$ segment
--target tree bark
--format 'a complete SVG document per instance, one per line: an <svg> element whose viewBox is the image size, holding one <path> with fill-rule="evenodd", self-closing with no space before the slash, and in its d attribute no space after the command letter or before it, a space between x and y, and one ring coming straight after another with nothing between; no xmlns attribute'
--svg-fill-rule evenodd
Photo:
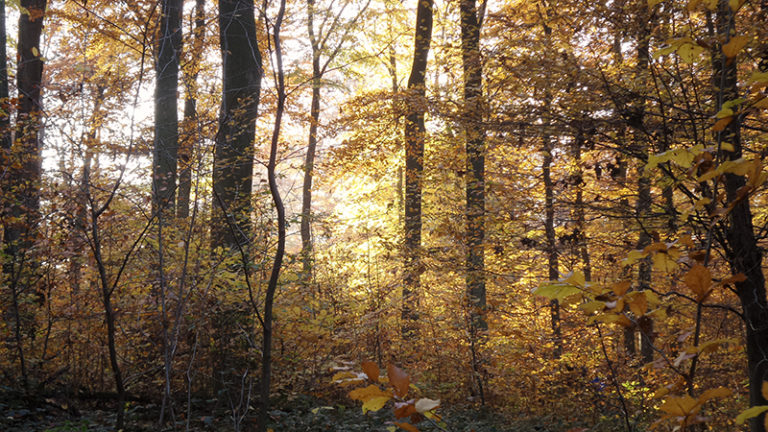
<svg viewBox="0 0 768 432"><path fill-rule="evenodd" d="M233 248L248 244L251 236L251 223L250 219L255 127L261 88L262 60L258 47L253 0L220 0L219 7L220 43L222 58L222 78L223 84L222 105L214 157L213 178L214 208L211 230L211 244L214 249L218 247Z"/></svg>
<svg viewBox="0 0 768 432"><path fill-rule="evenodd" d="M36 265L32 250L37 235L40 218L40 198L42 131L42 84L43 62L40 50L40 42L47 2L43 0L22 0L20 4L22 11L19 18L17 55L18 61L17 78L18 100L15 130L15 141L10 138L10 122L6 115L0 124L3 129L3 196L2 211L4 230L4 251L3 274L11 293L12 303L11 307L12 321L10 326L13 330L15 342L24 388L28 389L28 369L24 358L22 329L23 323L20 297L34 289ZM3 83L4 103L8 102L7 69L3 62Z"/></svg>
<svg viewBox="0 0 768 432"><path fill-rule="evenodd" d="M462 48L462 59L464 74L464 111L463 120L466 137L467 174L466 183L466 217L467 221L466 232L467 251L466 264L466 287L470 310L473 333L487 329L487 324L484 317L486 304L485 269L484 261L485 213L485 132L483 124L484 106L482 92L482 64L479 47L480 28L478 22L475 0L462 0L460 5Z"/></svg>
<svg viewBox="0 0 768 432"><path fill-rule="evenodd" d="M188 70L184 73L185 89L184 115L182 124L183 134L179 144L178 159L179 175L177 201L177 218L184 219L189 218L191 185L192 185L191 170L192 157L195 145L200 140L199 127L197 116L197 85L199 66L202 59L202 52L205 35L205 27L204 10L205 0L195 0L193 40L190 52Z"/></svg>
<svg viewBox="0 0 768 432"><path fill-rule="evenodd" d="M308 12L307 23L312 55L312 91L310 111L310 124L308 142L304 168L304 175L302 193L302 206L300 224L300 230L302 245L301 257L302 263L302 279L306 285L312 280L312 260L313 248L311 234L311 211L312 189L314 162L317 143L317 135L320 110L320 83L322 76L320 61L321 50L314 29L314 0L307 0L307 6Z"/></svg>
<svg viewBox="0 0 768 432"><path fill-rule="evenodd" d="M746 346L748 373L750 392L750 406L768 405L768 400L762 396L761 389L764 381L768 381L768 368L765 353L768 348L768 320L764 319L768 311L768 302L766 298L765 279L762 269L762 252L755 236L747 183L743 176L727 173L725 177L726 204L733 207L728 215L727 224L725 228L725 251L733 274L742 274L747 277L742 281L735 284L737 293L742 307L746 330ZM724 103L739 98L737 82L737 63L734 58L728 61L722 51L722 45L718 44L713 50L713 86L718 99L715 112L719 111ZM718 144L727 143L733 147L733 152L720 147L723 156L729 160L736 160L742 157L741 124L737 114L723 131L717 133ZM734 15L727 0L720 0L716 20L717 35L722 44L726 44L735 30ZM750 419L750 432L765 432L764 420L765 413Z"/></svg>
<svg viewBox="0 0 768 432"><path fill-rule="evenodd" d="M278 240L272 268L265 295L263 322L262 357L260 389L261 409L258 425L259 432L266 432L269 413L272 354L273 319L272 314L274 297L277 290L280 273L285 251L286 235L286 222L285 209L278 186L276 176L276 169L278 146L286 96L282 58L282 49L280 37L280 33L286 6L286 0L281 0L277 17L274 24L273 37L275 49L276 69L277 105L275 115L275 120L270 148L270 155L267 168L269 187L277 215L278 229Z"/></svg>
<svg viewBox="0 0 768 432"><path fill-rule="evenodd" d="M543 145L542 173L545 191L545 227L546 249L548 264L548 277L550 281L556 281L559 277L559 271L558 252L556 242L556 236L554 224L554 185L551 178L551 169L553 161L551 137L545 132L542 137ZM554 358L559 358L562 354L562 341L560 315L559 301L554 299L550 301L550 322L555 345L554 354Z"/></svg>
<svg viewBox="0 0 768 432"><path fill-rule="evenodd" d="M183 4L183 0L162 0L157 47L155 59L156 76L155 97L155 112L152 189L154 210L173 216L176 188L178 140L178 125L177 100L179 69L179 56L181 51L182 39L181 17ZM165 218L160 216L159 220L162 224Z"/></svg>
<svg viewBox="0 0 768 432"><path fill-rule="evenodd" d="M433 18L433 0L418 0L413 61L408 84L408 112L404 127L406 162L405 173L405 196L404 283L402 291L403 302L402 311L402 334L404 338L411 339L415 336L420 290L420 276L423 271L423 264L420 256L422 220L422 192L423 160L425 137L425 114L426 110L425 89L425 80L429 50L431 42Z"/></svg>

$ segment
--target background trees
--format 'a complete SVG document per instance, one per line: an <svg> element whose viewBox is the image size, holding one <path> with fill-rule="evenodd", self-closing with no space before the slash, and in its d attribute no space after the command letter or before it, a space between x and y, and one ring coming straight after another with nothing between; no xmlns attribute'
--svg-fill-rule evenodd
<svg viewBox="0 0 768 432"><path fill-rule="evenodd" d="M559 412L557 428L627 429L687 427L703 422L718 430L765 430L762 408L753 408L749 426L738 426L736 416L750 406L763 407L765 282L763 271L766 131L765 8L760 2L500 2L402 3L385 1L255 3L241 0L152 2L101 2L9 5L9 22L20 16L18 44L8 42L8 91L3 91L2 217L3 235L1 382L34 396L48 392L78 405L77 397L115 399L115 423L137 424L142 418L125 404L159 403L151 422L196 428L210 421L240 429L288 426L269 406L292 407L300 393L341 400L334 374L364 360L403 365L424 394L448 407L483 402L497 412L543 418Z"/></svg>

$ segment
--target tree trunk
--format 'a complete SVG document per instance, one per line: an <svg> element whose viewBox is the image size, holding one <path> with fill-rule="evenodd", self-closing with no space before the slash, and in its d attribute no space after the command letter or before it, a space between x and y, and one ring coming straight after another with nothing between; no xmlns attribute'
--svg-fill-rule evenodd
<svg viewBox="0 0 768 432"><path fill-rule="evenodd" d="M181 50L182 39L181 18L183 0L162 0L157 49L155 58L156 64L155 111L152 190L154 210L173 216L176 188L178 137L178 127L177 98L179 71L179 57ZM159 220L162 224L165 218L160 216Z"/></svg>
<svg viewBox="0 0 768 432"><path fill-rule="evenodd" d="M548 277L550 281L557 281L559 277L558 249L557 251L555 228L554 225L554 186L551 177L551 168L553 163L551 138L547 132L542 135L543 147L542 172L545 191L545 226L546 248L548 263ZM562 354L562 343L561 328L559 304L558 300L554 299L550 303L550 309L551 325L555 346L554 357L559 358Z"/></svg>
<svg viewBox="0 0 768 432"><path fill-rule="evenodd" d="M485 404L484 388L478 346L482 346L483 335L488 328L485 318L486 306L485 261L484 248L485 224L485 131L483 123L484 105L482 91L482 61L480 53L480 26L478 19L475 0L461 0L460 7L461 42L464 89L464 110L462 120L465 132L466 146L466 275L466 292L470 323L470 345L472 353L472 364L481 402Z"/></svg>
<svg viewBox="0 0 768 432"><path fill-rule="evenodd" d="M304 175L302 193L302 206L300 224L300 230L302 246L301 256L302 264L302 281L308 285L312 278L312 260L313 248L311 234L311 208L313 173L314 164L317 142L317 135L320 110L320 83L322 76L320 61L321 52L314 29L314 0L307 0L308 14L307 23L312 55L312 91L310 111L310 122L309 135L304 167Z"/></svg>
<svg viewBox="0 0 768 432"><path fill-rule="evenodd" d="M182 122L183 134L179 144L178 158L179 174L177 202L177 217L183 219L189 218L190 196L192 182L191 175L191 167L193 151L200 138L198 131L199 125L197 121L197 84L199 67L202 57L202 52L205 35L205 23L204 10L205 0L196 0L195 5L193 39L189 60L189 70L184 73L185 89L184 117Z"/></svg>
<svg viewBox="0 0 768 432"><path fill-rule="evenodd" d="M405 198L404 285L402 291L403 302L402 311L402 333L404 338L411 339L415 336L417 326L420 283L420 276L423 271L422 261L420 256L422 220L422 192L423 160L425 136L425 114L426 110L425 89L425 79L432 32L433 14L433 0L418 0L413 61L408 84L408 111L404 127L406 160L405 175Z"/></svg>
<svg viewBox="0 0 768 432"><path fill-rule="evenodd" d="M15 348L18 358L24 388L28 390L28 371L24 356L22 327L24 323L20 297L34 289L35 279L35 261L32 250L40 220L39 202L40 198L42 131L42 108L41 104L43 63L40 51L40 41L46 8L46 0L23 0L19 3L23 11L19 18L19 32L17 53L18 63L17 77L18 99L15 141L10 138L10 121L6 116L0 124L3 129L3 189L4 193L2 206L4 231L4 251L3 274L10 291L12 303L10 310L12 316L9 328L13 328ZM4 105L8 100L7 68L3 62L3 89ZM5 43L3 43L3 60L5 60ZM3 24L3 35L5 40L5 28Z"/></svg>
<svg viewBox="0 0 768 432"><path fill-rule="evenodd" d="M261 410L258 425L259 432L266 432L269 414L271 371L272 362L273 302L277 287L285 250L286 236L286 219L284 206L277 183L276 174L276 164L281 125L285 105L286 93L285 89L280 32L286 5L286 0L281 0L279 11L274 24L273 37L275 51L277 82L277 105L275 115L275 120L270 148L270 155L267 167L269 187L277 215L278 231L278 240L269 281L265 295L263 321L262 364L260 387Z"/></svg>
<svg viewBox="0 0 768 432"><path fill-rule="evenodd" d="M768 321L764 318L768 312L768 302L766 298L765 279L762 269L762 252L755 237L749 198L745 193L746 181L743 176L727 173L725 177L725 188L728 205L732 206L725 229L726 255L733 274L744 274L745 280L736 283L736 290L742 307L746 330L746 346L748 373L750 392L750 406L768 405L768 400L762 396L761 389L764 381L768 381L768 365L764 354L768 346ZM722 45L717 45L713 51L713 85L717 99L716 112L720 110L724 102L737 99L739 95L737 84L737 62L733 59L727 60L722 51ZM739 116L735 116L722 132L717 132L717 141L722 154L729 160L735 160L742 157L742 146ZM727 0L720 0L717 14L716 27L719 40L726 44L735 29L734 15ZM750 419L750 432L765 432L764 420L765 413ZM729 143L733 148L733 152L720 147L721 143Z"/></svg>
<svg viewBox="0 0 768 432"><path fill-rule="evenodd" d="M466 237L467 246L466 271L466 287L468 298L473 332L488 329L484 317L486 297L484 259L485 209L485 132L483 124L484 104L482 98L482 65L479 47L479 38L480 32L474 0L462 0L460 4L462 47L462 59L464 74L464 113L463 120L466 138L467 177L466 182L466 216L467 220Z"/></svg>
<svg viewBox="0 0 768 432"><path fill-rule="evenodd" d="M213 178L214 208L211 230L212 247L234 248L249 243L251 235L251 199L255 128L261 87L262 59L258 47L253 0L220 0L219 7L220 43L222 58L222 78L223 84L222 105L214 157Z"/></svg>

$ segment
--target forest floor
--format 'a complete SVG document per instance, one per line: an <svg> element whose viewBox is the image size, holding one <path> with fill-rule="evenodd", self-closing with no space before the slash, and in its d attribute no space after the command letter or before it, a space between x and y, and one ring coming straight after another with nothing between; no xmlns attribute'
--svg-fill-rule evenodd
<svg viewBox="0 0 768 432"><path fill-rule="evenodd" d="M44 398L30 401L19 397L18 393L5 389L0 389L0 432L101 432L112 431L115 420L114 402L104 401L78 401L78 407L71 406L56 397ZM329 405L320 400L305 396L298 396L290 399L276 401L276 407L270 411L270 428L275 432L319 432L338 431L361 432L386 432L394 426L391 410L384 409L364 415L359 406ZM498 413L480 409L467 408L441 412L444 424L442 428L426 420L417 425L422 432L434 431L469 432L526 432L611 431L615 425L604 424L591 428L563 424L557 417L525 419L511 419ZM195 414L190 417L188 427L185 419L177 421L174 427L170 425L163 428L158 427L159 408L156 404L131 402L126 412L127 425L124 432L186 431L215 432L236 430L232 417L225 411L215 414L215 410L196 410L200 412L208 411L214 414ZM240 430L248 431L254 428L249 424L242 424Z"/></svg>

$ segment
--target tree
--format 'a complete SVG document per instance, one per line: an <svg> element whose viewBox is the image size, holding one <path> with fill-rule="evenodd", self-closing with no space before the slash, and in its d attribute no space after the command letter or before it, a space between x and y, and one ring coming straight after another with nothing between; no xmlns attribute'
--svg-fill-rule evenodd
<svg viewBox="0 0 768 432"><path fill-rule="evenodd" d="M179 143L178 158L179 174L177 204L177 217L185 219L189 216L190 194L192 186L191 165L194 146L200 139L197 109L198 87L198 78L205 38L205 0L195 0L193 38L187 61L187 66L184 72L185 97L184 104L184 118L182 123L183 135Z"/></svg>
<svg viewBox="0 0 768 432"><path fill-rule="evenodd" d="M258 45L253 0L224 0L219 2L220 45L222 58L222 104L214 156L213 176L214 212L211 227L211 243L213 247L233 248L246 246L250 240L251 234L250 212L252 208L251 199L255 128L261 88L262 60Z"/></svg>
<svg viewBox="0 0 768 432"><path fill-rule="evenodd" d="M407 90L407 114L404 128L406 161L405 171L404 262L404 273L402 317L403 322L402 327L404 337L409 338L415 336L415 323L418 318L418 298L421 285L420 278L422 271L421 249L423 165L425 134L425 125L424 120L426 109L425 93L426 93L425 81L429 51L431 42L433 18L433 0L417 0L417 11L414 41L414 55Z"/></svg>
<svg viewBox="0 0 768 432"><path fill-rule="evenodd" d="M768 347L768 322L764 319L768 306L766 297L765 278L762 268L762 249L758 244L754 229L752 211L748 194L751 190L744 176L732 172L725 174L724 188L726 195L726 208L730 209L723 234L723 246L733 274L745 276L734 285L741 304L746 331L746 352L747 358L750 406L768 405L768 401L761 390L768 377L768 367L765 361L765 351ZM738 99L740 95L738 87L738 64L735 60L735 54L726 48L736 31L735 22L736 13L727 0L719 0L714 26L718 39L711 52L713 69L712 78L713 91L716 96L716 112L720 112L727 103ZM741 120L739 116L731 116L724 128L715 127L718 155L726 161L736 161L744 155L744 148L741 136ZM766 430L763 413L750 420L750 431L762 432Z"/></svg>
<svg viewBox="0 0 768 432"><path fill-rule="evenodd" d="M324 17L322 24L316 29L315 17L318 12L315 0L307 0L307 26L312 58L312 70L311 83L312 93L310 107L310 123L308 141L304 165L304 176L302 190L302 205L300 225L300 230L302 246L302 275L306 285L312 278L312 247L311 228L312 188L314 164L318 137L318 129L321 111L321 94L322 82L330 64L334 61L341 51L349 32L368 7L370 0L367 1L364 5L348 23L340 20L350 2L346 2L338 10L328 26L328 15L333 11L329 9L319 11ZM342 34L332 47L329 38L341 29ZM321 59L325 52L326 59Z"/></svg>
<svg viewBox="0 0 768 432"><path fill-rule="evenodd" d="M42 149L42 84L43 62L40 43L47 4L46 0L21 0L22 11L19 22L17 81L18 99L16 110L15 139L3 138L3 150L4 198L3 202L4 250L3 275L11 293L11 313L14 321L12 325L23 385L28 391L28 377L23 350L21 297L33 296L37 281L34 274L35 264L33 245L36 240L40 221L40 184L42 173L41 161ZM3 81L6 88L0 90L7 97L7 77ZM8 122L4 120L0 126L8 126ZM3 130L4 137L10 131ZM2 69L7 71L5 62ZM0 60L6 60L4 55Z"/></svg>
<svg viewBox="0 0 768 432"><path fill-rule="evenodd" d="M464 109L462 117L465 134L467 171L466 180L466 287L470 320L470 343L472 351L473 365L482 405L485 400L476 344L488 326L485 319L486 307L485 262L485 134L483 122L485 108L482 91L482 61L480 53L480 31L482 16L478 16L475 0L461 0L460 5L460 16L462 59L464 82Z"/></svg>
<svg viewBox="0 0 768 432"><path fill-rule="evenodd" d="M158 39L155 58L156 79L155 92L155 114L153 160L153 206L160 212L173 216L175 205L178 143L179 142L178 127L177 97L179 74L179 57L181 53L182 35L181 17L183 6L183 0L162 0L159 21ZM160 217L160 224L164 223L164 217Z"/></svg>

